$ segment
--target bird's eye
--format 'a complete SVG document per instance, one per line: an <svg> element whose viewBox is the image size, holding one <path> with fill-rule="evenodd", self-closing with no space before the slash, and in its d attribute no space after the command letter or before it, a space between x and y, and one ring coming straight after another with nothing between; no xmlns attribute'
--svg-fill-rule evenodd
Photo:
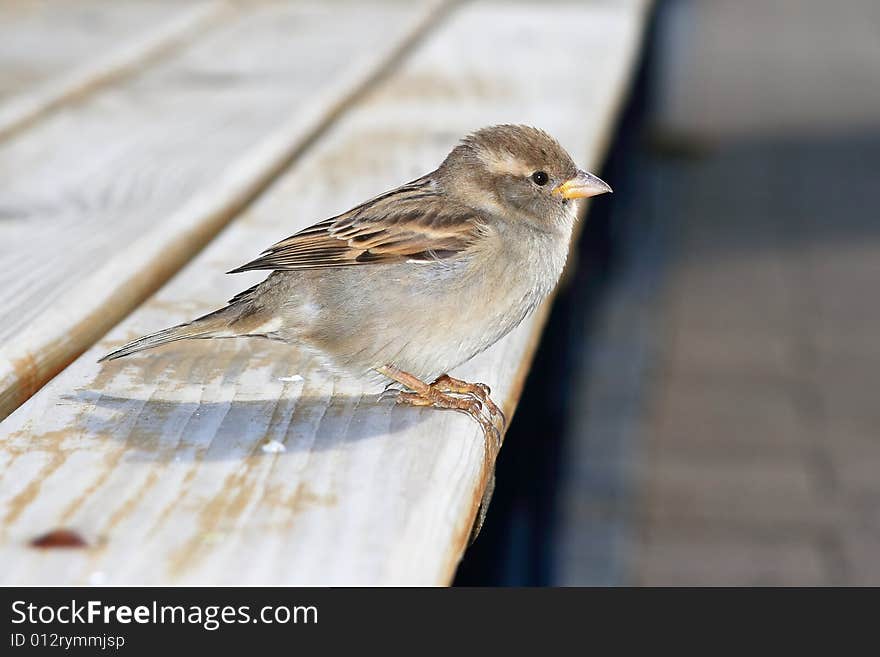
<svg viewBox="0 0 880 657"><path fill-rule="evenodd" d="M531 177L534 183L540 186L544 185L548 182L549 178L547 173L543 171L535 171Z"/></svg>

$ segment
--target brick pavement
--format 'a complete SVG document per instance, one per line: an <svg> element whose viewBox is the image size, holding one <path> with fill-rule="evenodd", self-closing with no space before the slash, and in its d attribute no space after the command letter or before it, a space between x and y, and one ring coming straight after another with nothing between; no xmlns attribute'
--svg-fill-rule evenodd
<svg viewBox="0 0 880 657"><path fill-rule="evenodd" d="M782 144L763 140L750 145L726 146L704 160L675 166L666 183L681 195L670 226L672 251L657 307L658 342L651 385L644 404L632 517L630 579L640 584L880 584L880 329L880 218L871 204L861 202L880 163L880 140L831 139ZM841 174L832 184L820 185L831 171Z"/></svg>
<svg viewBox="0 0 880 657"><path fill-rule="evenodd" d="M873 199L880 162L880 134L871 136L731 143L695 160L681 161L658 153L635 166L643 175L627 195L637 199L621 211L621 263L594 321L582 330L589 351L572 414L562 480L557 582L565 584L783 585L880 584L880 219Z"/></svg>

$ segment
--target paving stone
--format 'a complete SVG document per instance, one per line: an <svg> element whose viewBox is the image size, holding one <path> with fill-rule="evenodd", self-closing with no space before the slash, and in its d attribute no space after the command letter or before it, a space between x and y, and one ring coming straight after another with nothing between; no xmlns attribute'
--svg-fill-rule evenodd
<svg viewBox="0 0 880 657"><path fill-rule="evenodd" d="M727 455L717 454L710 459L683 453L653 453L643 459L637 509L646 530L694 527L717 530L730 527L745 535L776 535L794 531L827 529L834 526L837 504L817 487L808 455L770 455L759 448L753 451Z"/></svg>
<svg viewBox="0 0 880 657"><path fill-rule="evenodd" d="M880 533L872 533L856 530L844 531L841 538L843 556L845 563L848 584L862 586L880 586Z"/></svg>
<svg viewBox="0 0 880 657"><path fill-rule="evenodd" d="M712 372L706 366L704 375L680 375L663 377L663 387L655 392L649 441L651 447L658 450L692 451L702 454L728 455L757 450L777 451L802 449L805 445L796 403L785 380L773 378L755 378L751 372L738 376L718 366L724 373Z"/></svg>
<svg viewBox="0 0 880 657"><path fill-rule="evenodd" d="M820 546L808 537L795 537L785 540L765 540L734 536L709 536L697 533L685 534L677 533L667 537L655 537L649 541L639 544L635 551L636 572L633 583L638 585L661 586L710 586L781 585L804 586L829 584L828 570Z"/></svg>
<svg viewBox="0 0 880 657"><path fill-rule="evenodd" d="M834 433L829 450L829 458L835 473L835 477L842 494L850 496L862 496L872 494L880 495L880 440L866 435L854 436L845 432ZM880 551L877 558L880 560Z"/></svg>

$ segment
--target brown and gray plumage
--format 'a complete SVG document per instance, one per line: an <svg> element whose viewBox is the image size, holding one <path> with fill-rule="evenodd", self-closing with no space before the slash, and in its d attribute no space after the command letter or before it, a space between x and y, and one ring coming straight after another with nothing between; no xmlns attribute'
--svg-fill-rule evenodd
<svg viewBox="0 0 880 657"><path fill-rule="evenodd" d="M483 385L454 380L447 373L495 343L520 323L554 288L563 270L576 217L576 199L611 191L599 178L579 170L564 149L547 133L528 126L502 125L483 129L465 138L433 172L286 238L235 271L272 270L266 280L234 297L226 307L190 322L139 339L103 357L105 361L181 339L260 336L295 344L321 356L331 367L359 375L380 375L407 388L394 393L400 403L454 409L468 413L498 438L503 418Z"/></svg>

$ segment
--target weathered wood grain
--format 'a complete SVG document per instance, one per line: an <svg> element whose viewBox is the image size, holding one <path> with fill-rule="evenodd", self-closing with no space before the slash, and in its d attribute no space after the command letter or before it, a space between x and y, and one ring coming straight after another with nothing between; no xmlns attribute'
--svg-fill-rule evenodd
<svg viewBox="0 0 880 657"><path fill-rule="evenodd" d="M266 2L237 4L234 17L146 71L60 110L0 146L0 367L0 418L6 415L119 320L188 260L373 77L431 20L440 4L434 0L412 3L379 0L374 2Z"/></svg>
<svg viewBox="0 0 880 657"><path fill-rule="evenodd" d="M0 7L0 138L4 138L28 125L51 110L100 86L134 71L151 59L171 50L224 13L228 6L221 2L114 2L110 0L98 0L70 2L61 0L9 0Z"/></svg>
<svg viewBox="0 0 880 657"><path fill-rule="evenodd" d="M392 73L339 119L271 188L172 281L3 423L0 558L3 583L123 582L161 584L442 584L451 581L492 464L477 426L467 418L454 413L390 406L361 382L330 376L297 349L261 340L184 342L135 358L99 365L95 358L128 339L217 307L261 275L225 276L221 273L295 230L434 167L462 134L492 122L531 122L555 133L585 167L598 167L638 48L645 2L474 3L459 7ZM509 414L513 411L546 311L546 307L491 349L462 368L456 374L490 383ZM28 547L34 537L61 526L77 531L90 547L55 551Z"/></svg>

